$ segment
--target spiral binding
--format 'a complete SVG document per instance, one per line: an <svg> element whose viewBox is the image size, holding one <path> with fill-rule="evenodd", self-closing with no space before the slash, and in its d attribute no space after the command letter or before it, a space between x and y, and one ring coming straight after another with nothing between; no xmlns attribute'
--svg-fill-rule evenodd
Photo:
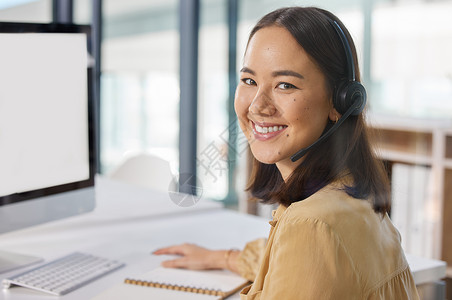
<svg viewBox="0 0 452 300"><path fill-rule="evenodd" d="M131 279L125 279L124 283L128 284L132 284L142 286L159 288L163 288L173 290L203 294L223 297L227 296L227 293L223 291L219 290L215 290L199 288L194 287L174 285L155 282L151 282Z"/></svg>

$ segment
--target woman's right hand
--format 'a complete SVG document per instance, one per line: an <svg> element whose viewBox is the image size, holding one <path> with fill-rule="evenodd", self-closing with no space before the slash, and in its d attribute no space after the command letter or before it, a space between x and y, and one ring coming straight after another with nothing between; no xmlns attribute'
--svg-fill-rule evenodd
<svg viewBox="0 0 452 300"><path fill-rule="evenodd" d="M181 257L176 259L163 261L162 266L170 268L182 268L195 270L212 269L229 269L235 272L235 262L238 255L237 251L230 252L230 250L211 250L189 243L183 243L185 244L176 245L163 248L154 251L153 254L158 255L180 255Z"/></svg>

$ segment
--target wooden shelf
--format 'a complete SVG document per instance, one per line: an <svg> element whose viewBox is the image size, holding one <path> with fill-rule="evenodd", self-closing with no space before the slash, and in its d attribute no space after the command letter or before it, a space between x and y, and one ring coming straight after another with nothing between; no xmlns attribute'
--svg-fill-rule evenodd
<svg viewBox="0 0 452 300"><path fill-rule="evenodd" d="M447 267L446 270L446 275L448 278L452 278L452 267Z"/></svg>
<svg viewBox="0 0 452 300"><path fill-rule="evenodd" d="M428 166L432 166L433 161L431 156L414 154L401 151L388 150L384 149L380 149L377 153L377 156L384 160L409 164L415 164ZM452 159L445 159L443 162L444 168L452 170Z"/></svg>
<svg viewBox="0 0 452 300"><path fill-rule="evenodd" d="M452 119L434 119L416 118L395 116L391 116L375 114L368 114L366 120L369 125L374 128L387 129L397 131L423 132L428 133L438 129L443 129L450 135L452 135Z"/></svg>
<svg viewBox="0 0 452 300"><path fill-rule="evenodd" d="M432 157L430 156L424 155L420 155L398 151L381 149L378 154L380 158L390 161L404 163L409 164L413 164L426 165L431 166L432 164Z"/></svg>
<svg viewBox="0 0 452 300"><path fill-rule="evenodd" d="M446 159L444 163L445 167L448 169L452 170L452 159Z"/></svg>
<svg viewBox="0 0 452 300"><path fill-rule="evenodd" d="M430 166L433 179L431 184L432 192L429 199L433 203L436 228L433 239L434 247L434 258L444 260L450 266L447 270L447 276L452 279L452 154L452 119L437 120L433 119L423 119L370 115L367 120L369 124L375 131L374 142L377 146L377 155L382 159L390 162L389 167L395 163L414 165Z"/></svg>

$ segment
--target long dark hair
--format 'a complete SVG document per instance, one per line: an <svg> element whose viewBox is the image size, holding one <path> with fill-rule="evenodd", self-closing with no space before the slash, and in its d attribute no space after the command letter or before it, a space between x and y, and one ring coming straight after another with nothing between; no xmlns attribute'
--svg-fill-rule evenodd
<svg viewBox="0 0 452 300"><path fill-rule="evenodd" d="M341 125L335 133L307 153L302 161L285 183L275 164L264 164L253 158L253 169L247 189L256 198L265 203L278 203L288 206L292 203L305 199L327 185L342 178L351 177L354 181L344 185L345 192L354 198L370 200L375 212L384 214L390 210L390 190L388 177L382 162L377 159L369 141L369 131L364 120L364 113L357 116L351 116ZM343 30L350 44L355 67L356 80L360 82L360 75L355 46L349 33L340 20L333 14L325 10L313 7L288 7L279 9L268 14L261 19L251 31L248 43L257 31L263 28L271 26L280 26L288 30L306 52L320 68L326 77L327 86L332 96L335 87L341 79L347 78L347 65L345 51L338 35L328 19L336 21ZM329 120L325 132L334 124Z"/></svg>

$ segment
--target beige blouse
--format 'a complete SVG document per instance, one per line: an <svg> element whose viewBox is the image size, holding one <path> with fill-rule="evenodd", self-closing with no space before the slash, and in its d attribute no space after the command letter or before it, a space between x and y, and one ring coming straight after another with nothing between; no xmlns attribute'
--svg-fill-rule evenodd
<svg viewBox="0 0 452 300"><path fill-rule="evenodd" d="M383 217L373 211L369 202L353 198L338 189L339 185L329 185L305 200L291 204L288 208L280 205L273 215L268 242L262 239L249 243L239 256L238 267L242 276L255 282L241 291L241 300L274 299L391 299L403 300L408 299L419 299L412 275L400 244L400 236L387 215Z"/></svg>

